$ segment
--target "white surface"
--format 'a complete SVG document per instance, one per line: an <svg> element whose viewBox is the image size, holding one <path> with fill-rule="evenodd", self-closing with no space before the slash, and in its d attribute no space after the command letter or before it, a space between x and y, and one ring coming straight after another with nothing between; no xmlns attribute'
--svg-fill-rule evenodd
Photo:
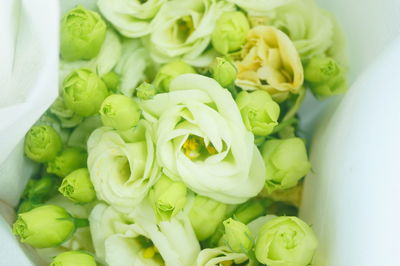
<svg viewBox="0 0 400 266"><path fill-rule="evenodd" d="M313 264L319 266L393 266L400 265L398 257L400 250L398 242L400 235L400 216L398 209L400 182L399 159L400 143L399 139L400 133L400 86L398 80L400 76L400 39L394 40L400 33L400 2L395 0L377 1L353 0L319 1L334 11L347 33L350 51L350 63L353 83L349 92L345 95L340 103L336 101L325 111L326 115L320 119L312 142L311 159L314 171L306 179L303 205L301 211L301 217L311 224L321 242ZM303 113L308 114L309 108ZM308 119L309 124L313 119Z"/></svg>
<svg viewBox="0 0 400 266"><path fill-rule="evenodd" d="M320 121L313 142L311 157L314 173L308 177L301 216L313 226L320 240L320 245L314 266L395 266L400 264L395 259L400 251L395 240L400 237L399 226L400 222L397 204L400 200L399 185L400 175L397 170L400 129L399 117L400 111L400 91L398 79L400 75L400 42L389 44L400 32L400 2L396 0L320 0L321 5L333 11L344 28L349 41L352 88L339 104L338 100L330 100L330 107L324 119L316 117L315 113L321 114L327 103L317 104L310 96L307 100L307 107L302 109L303 122L310 132L316 121ZM1 0L0 8L0 80L4 80L0 92L0 200L15 205L32 168L22 156L21 139L28 128L50 104L57 92L58 32L58 13L57 0ZM23 266L32 264L11 234L9 225L0 216L0 265L14 265ZM63 11L80 2L85 2L93 6L94 0L63 1ZM8 62L14 62L12 69ZM12 92L12 96L3 96Z"/></svg>

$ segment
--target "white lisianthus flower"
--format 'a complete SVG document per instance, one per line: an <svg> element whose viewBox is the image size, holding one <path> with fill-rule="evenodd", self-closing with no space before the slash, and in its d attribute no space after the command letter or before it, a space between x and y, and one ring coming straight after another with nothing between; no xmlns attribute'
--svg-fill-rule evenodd
<svg viewBox="0 0 400 266"><path fill-rule="evenodd" d="M88 141L88 167L93 184L98 198L104 201L122 211L128 212L138 204L147 194L150 188L157 180L160 175L160 171L155 159L155 149L152 137L152 131L147 121L141 120L135 129L133 134L129 143L125 142L117 132L107 127L103 127L96 130L92 133Z"/></svg>
<svg viewBox="0 0 400 266"><path fill-rule="evenodd" d="M118 89L125 95L129 96L133 96L134 91L138 84L145 79L145 71L149 64L150 58L147 50L138 39L133 39L131 40L127 40L123 42L122 47L121 57L116 66L114 70L116 73L120 75L120 83Z"/></svg>
<svg viewBox="0 0 400 266"><path fill-rule="evenodd" d="M149 0L145 1L141 0L99 0L97 4L103 16L112 23L115 28L123 35L133 38L140 37L149 34L152 29L152 20L160 8L167 0Z"/></svg>
<svg viewBox="0 0 400 266"><path fill-rule="evenodd" d="M249 266L252 265L248 258L246 254L242 253L233 253L229 248L222 246L221 247L204 249L201 251L197 259L196 264L198 266L219 266L237 264Z"/></svg>
<svg viewBox="0 0 400 266"><path fill-rule="evenodd" d="M283 5L273 11L268 13L267 16L268 25L276 27L286 33L293 42L300 55L302 60L307 60L316 55L325 53L332 44L333 38L334 23L328 11L319 8L314 1L293 1L288 4Z"/></svg>
<svg viewBox="0 0 400 266"><path fill-rule="evenodd" d="M93 210L89 218L95 249L99 259L111 266L129 265L152 266L166 265L167 266L191 266L200 251L199 245L185 213L181 213L168 221L156 223L156 218L148 201L144 201L129 215L122 214L113 208L104 204L98 204Z"/></svg>
<svg viewBox="0 0 400 266"><path fill-rule="evenodd" d="M187 63L198 66L207 66L215 56L211 53L202 54L210 44L211 36L216 24L216 22L222 13L230 11L234 11L234 5L220 0L174 0L164 4L157 15L153 20L154 28L150 36L150 49L154 60L160 63L164 63L176 58L180 58Z"/></svg>
<svg viewBox="0 0 400 266"><path fill-rule="evenodd" d="M167 176L176 180L181 180L192 190L199 194L224 203L233 204L241 203L258 194L263 187L265 180L265 168L260 153L254 144L254 135L246 129L237 106L230 93L224 89L213 79L195 74L184 74L174 79L171 83L169 93L158 94L151 100L141 102L145 117L156 124L157 158Z"/></svg>

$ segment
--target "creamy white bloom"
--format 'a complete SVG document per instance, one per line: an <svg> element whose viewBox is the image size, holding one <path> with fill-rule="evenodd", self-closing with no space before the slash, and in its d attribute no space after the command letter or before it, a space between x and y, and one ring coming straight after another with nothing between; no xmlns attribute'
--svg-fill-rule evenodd
<svg viewBox="0 0 400 266"><path fill-rule="evenodd" d="M88 141L88 167L93 184L98 198L119 209L119 210L128 212L138 204L147 194L150 188L156 181L160 175L160 171L155 159L155 149L152 137L152 131L147 121L141 120L135 130L129 143L125 142L115 130L107 127L103 127L96 130L92 133Z"/></svg>
<svg viewBox="0 0 400 266"><path fill-rule="evenodd" d="M133 96L134 91L138 84L145 79L145 72L146 68L150 63L150 58L147 49L143 47L142 43L136 39L132 39L123 42L122 49L122 55L115 68L115 72L120 75L120 83L118 89L124 94L128 96Z"/></svg>
<svg viewBox="0 0 400 266"><path fill-rule="evenodd" d="M197 259L196 264L198 266L213 266L232 265L230 264L224 264L224 262L227 263L241 264L247 262L249 259L246 254L242 253L232 253L229 248L222 246L221 247L204 249L201 251ZM246 263L246 266L252 264Z"/></svg>
<svg viewBox="0 0 400 266"><path fill-rule="evenodd" d="M194 74L184 74L173 80L170 86L170 92L157 95L151 100L141 102L145 117L156 125L157 157L167 176L176 180L181 180L191 189L197 193L225 203L234 204L243 202L259 193L265 182L265 168L260 153L254 144L254 135L246 129L237 106L230 93L224 89L213 79Z"/></svg>
<svg viewBox="0 0 400 266"><path fill-rule="evenodd" d="M211 35L215 27L216 21L222 13L235 10L232 4L219 0L173 0L164 4L153 21L154 28L150 36L150 46L151 54L155 61L161 63L167 62L174 58L180 58L187 63L198 66L205 66L209 64L215 56L206 53L202 58L203 53L209 45L211 39Z"/></svg>
<svg viewBox="0 0 400 266"><path fill-rule="evenodd" d="M144 201L131 213L127 215L120 213L113 208L104 204L97 205L93 210L89 218L92 235L96 253L101 260L111 266L129 265L148 266L158 265L175 266L191 266L200 251L199 245L186 215L181 213L170 220L156 224L156 218L148 201ZM154 252L149 254L149 250Z"/></svg>
<svg viewBox="0 0 400 266"><path fill-rule="evenodd" d="M267 14L268 25L272 25L285 32L293 42L303 60L307 60L316 55L325 53L332 44L333 36L334 24L330 14L325 10L319 8L314 1L303 0L305 1L293 1L285 5L280 6Z"/></svg>
<svg viewBox="0 0 400 266"><path fill-rule="evenodd" d="M133 38L140 37L149 34L152 29L152 20L160 8L167 0L149 0L145 1L137 0L99 0L97 4L103 16L112 23L115 28L123 35Z"/></svg>

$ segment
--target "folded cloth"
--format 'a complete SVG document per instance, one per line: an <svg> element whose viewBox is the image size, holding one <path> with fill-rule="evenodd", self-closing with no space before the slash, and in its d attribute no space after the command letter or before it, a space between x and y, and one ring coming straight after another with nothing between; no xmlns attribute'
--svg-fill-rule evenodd
<svg viewBox="0 0 400 266"><path fill-rule="evenodd" d="M45 110L49 107L56 97L58 92L57 83L58 75L59 5L58 1L50 0L1 0L0 5L0 114L0 187L5 188L0 190L0 199L12 205L16 204L29 173L22 175L23 156L21 144L25 134ZM9 158L18 158L12 160ZM16 148L19 143L20 147Z"/></svg>

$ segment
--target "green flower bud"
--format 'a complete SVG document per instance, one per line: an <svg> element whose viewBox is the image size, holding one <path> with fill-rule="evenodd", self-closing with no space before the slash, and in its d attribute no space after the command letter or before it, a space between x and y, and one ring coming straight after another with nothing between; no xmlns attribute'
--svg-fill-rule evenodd
<svg viewBox="0 0 400 266"><path fill-rule="evenodd" d="M117 92L117 89L120 82L120 76L116 73L113 71L111 71L101 77L101 78L109 90L113 92Z"/></svg>
<svg viewBox="0 0 400 266"><path fill-rule="evenodd" d="M89 203L96 199L96 194L92 182L91 183L89 172L87 168L82 168L72 172L64 178L61 185L59 189L60 193L72 201L76 203Z"/></svg>
<svg viewBox="0 0 400 266"><path fill-rule="evenodd" d="M86 151L80 148L74 147L68 147L63 149L61 153L52 161L48 163L47 167L46 172L54 174L60 177L64 177L73 171L80 168L86 167L87 155Z"/></svg>
<svg viewBox="0 0 400 266"><path fill-rule="evenodd" d="M17 220L13 226L13 233L19 236L22 243L26 243L36 248L44 248L53 247L59 245L68 239L72 235L75 230L75 226L72 216L64 209L55 205L44 205L23 213L18 214Z"/></svg>
<svg viewBox="0 0 400 266"><path fill-rule="evenodd" d="M33 185L32 183L27 192L27 196L31 201L39 203L43 202L51 198L57 190L57 187L59 183L57 179L54 177L49 175L45 175L47 176L44 176L38 180L34 180Z"/></svg>
<svg viewBox="0 0 400 266"><path fill-rule="evenodd" d="M345 92L348 86L346 77L345 72L333 58L322 55L313 57L308 63L305 68L305 79L307 83L310 87L313 93L317 96L326 97L340 94Z"/></svg>
<svg viewBox="0 0 400 266"><path fill-rule="evenodd" d="M250 27L249 23L246 17L242 12L237 11L235 12L228 12L221 15L217 21L216 26L213 32L212 37L212 44L215 50L223 54L228 54L228 53L236 51L240 49L246 40L246 37Z"/></svg>
<svg viewBox="0 0 400 266"><path fill-rule="evenodd" d="M96 56L99 52L106 35L106 24L98 13L88 10L81 6L78 6L64 15L61 22L61 55L64 60L71 61L86 59L90 59Z"/></svg>
<svg viewBox="0 0 400 266"><path fill-rule="evenodd" d="M181 61L173 61L171 62L166 64L161 67L156 76L153 84L154 84L158 91L165 92L169 91L169 87L172 80L176 77L182 74L191 73L196 73L195 69L189 65Z"/></svg>
<svg viewBox="0 0 400 266"><path fill-rule="evenodd" d="M233 215L234 219L241 222L245 224L247 224L258 217L264 215L266 211L265 212L265 207L261 200L259 199L255 199L257 200L251 200L238 206Z"/></svg>
<svg viewBox="0 0 400 266"><path fill-rule="evenodd" d="M258 235L255 248L255 254L258 261L269 266L278 266L287 265L306 266L311 262L313 255L318 244L318 242L314 233L308 225L298 218L293 216L282 216L270 220L262 226Z"/></svg>
<svg viewBox="0 0 400 266"><path fill-rule="evenodd" d="M238 221L233 220L231 217L223 222L225 228L225 232L224 239L227 243L226 243L229 248L234 252L247 254L252 248L254 239L250 230L246 225Z"/></svg>
<svg viewBox="0 0 400 266"><path fill-rule="evenodd" d="M95 266L97 265L95 260L93 256L85 252L79 251L68 251L62 253L55 257L53 261L50 265L51 266Z"/></svg>
<svg viewBox="0 0 400 266"><path fill-rule="evenodd" d="M28 132L25 138L24 149L25 153L27 157L35 161L40 163L47 162L53 160L62 148L62 143L60 135L51 127L46 125L38 125L32 127Z"/></svg>
<svg viewBox="0 0 400 266"><path fill-rule="evenodd" d="M221 57L217 57L213 63L210 70L213 78L223 87L227 88L230 84L231 86L236 79L237 71L235 67L232 63L225 59Z"/></svg>
<svg viewBox="0 0 400 266"><path fill-rule="evenodd" d="M192 225L197 237L200 241L204 240L211 236L215 231L220 223L224 220L227 209L227 205L209 198L203 196L197 195L195 198L192 208L190 211L189 217Z"/></svg>
<svg viewBox="0 0 400 266"><path fill-rule="evenodd" d="M141 111L138 104L131 98L124 95L114 94L107 97L102 104L100 109L101 119L104 125L107 126L112 127L118 130L127 130L136 126L140 119Z"/></svg>
<svg viewBox="0 0 400 266"><path fill-rule="evenodd" d="M74 71L69 75L66 78L63 83L63 95L66 106L77 114L83 116L90 116L95 114L98 112L103 101L108 95L108 90L105 84L95 73L88 69L79 69Z"/></svg>
<svg viewBox="0 0 400 266"><path fill-rule="evenodd" d="M181 182L176 182L163 175L157 182L153 187L150 193L150 198L154 209L156 214L163 220L168 220L180 211L182 210L186 202L187 189L185 184Z"/></svg>
<svg viewBox="0 0 400 266"><path fill-rule="evenodd" d="M136 95L139 99L146 100L150 99L154 96L156 95L156 90L155 86L146 82L143 82L140 86L136 88Z"/></svg>
<svg viewBox="0 0 400 266"><path fill-rule="evenodd" d="M270 134L278 123L278 120L280 112L280 108L279 106L266 91L258 90L250 93L246 91L243 91L239 93L236 99L237 104L241 113L242 118L248 130L252 132L255 136L266 136Z"/></svg>
<svg viewBox="0 0 400 266"><path fill-rule="evenodd" d="M304 142L299 138L290 138L288 139L277 139L266 141L261 149L266 168L266 187L269 193L274 192L272 191L287 189L295 186L301 178L305 176L310 170L311 166L308 160L307 153Z"/></svg>

